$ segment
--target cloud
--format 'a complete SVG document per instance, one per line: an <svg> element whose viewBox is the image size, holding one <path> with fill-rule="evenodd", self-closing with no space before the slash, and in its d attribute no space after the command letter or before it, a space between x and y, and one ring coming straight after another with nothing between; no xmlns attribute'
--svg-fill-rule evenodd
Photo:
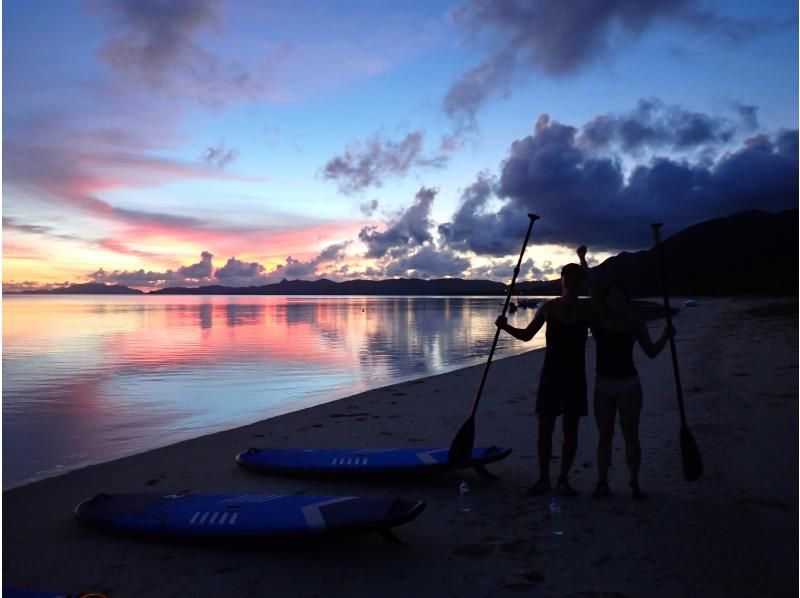
<svg viewBox="0 0 800 598"><path fill-rule="evenodd" d="M231 148L226 150L224 142L222 140L215 146L209 146L203 153L201 157L202 161L209 166L219 169L223 168L233 161L238 157L238 150Z"/></svg>
<svg viewBox="0 0 800 598"><path fill-rule="evenodd" d="M107 284L119 284L132 287L142 287L149 288L156 287L211 284L212 280L213 266L212 262L213 256L210 252L203 251L199 262L186 266L180 267L176 270L169 269L163 272L141 269L133 271L116 270L108 272L101 268L87 276L90 282Z"/></svg>
<svg viewBox="0 0 800 598"><path fill-rule="evenodd" d="M110 35L99 51L99 56L114 70L143 83L151 89L189 97L213 105L225 104L232 98L256 99L264 94L264 90L243 65L236 61L225 61L202 47L196 39L208 29L220 34L222 30L221 0L164 0L157 2L141 2L137 0L100 0L91 3L90 7L105 18L105 26Z"/></svg>
<svg viewBox="0 0 800 598"><path fill-rule="evenodd" d="M322 179L337 182L340 192L347 194L359 192L369 187L381 187L385 179L392 176L404 177L412 167L423 167L442 168L448 159L443 155L427 157L422 156L424 136L420 130L409 133L399 142L381 139L377 134L365 143L354 142L343 154L332 158L322 167Z"/></svg>
<svg viewBox="0 0 800 598"><path fill-rule="evenodd" d="M783 30L789 30L796 27L796 20L788 19L782 22L773 20L760 18L741 19L722 15L713 10L688 7L678 15L681 22L702 33L711 33L733 43L739 43L748 41L756 37Z"/></svg>
<svg viewBox="0 0 800 598"><path fill-rule="evenodd" d="M156 257L156 254L135 249L116 239L108 238L93 239L81 237L76 235L57 232L53 227L44 225L23 224L18 222L15 218L9 217L3 217L2 222L4 231L12 231L28 235L32 235L77 242L95 247L100 247L107 250L126 255L130 255L149 258Z"/></svg>
<svg viewBox="0 0 800 598"><path fill-rule="evenodd" d="M557 78L573 75L590 65L606 58L660 22L669 22L685 26L696 32L716 35L728 40L740 42L785 25L764 21L737 19L719 14L715 11L696 9L694 0L621 0L605 2L580 1L556 2L545 0L511 0L500 2L489 0L471 0L454 13L454 21L470 34L473 41L488 46L488 55L476 66L466 71L452 84L443 101L443 110L462 128L472 128L476 112L495 96L509 95L512 84L534 72Z"/></svg>
<svg viewBox="0 0 800 598"><path fill-rule="evenodd" d="M459 207L453 216L451 222L440 224L438 230L442 244L461 251L472 251L479 254L494 255L505 255L512 252L508 251L509 241L494 233L501 227L501 218L498 214L489 212L486 208L489 201L493 196L496 182L487 172L478 173L476 181L465 189L462 193Z"/></svg>
<svg viewBox="0 0 800 598"><path fill-rule="evenodd" d="M100 247L118 253L126 255L130 255L138 257L147 258L157 257L157 255L151 252L143 251L133 248L126 244L115 239L107 238L103 238L96 242Z"/></svg>
<svg viewBox="0 0 800 598"><path fill-rule="evenodd" d="M452 85L447 92L443 101L444 112L452 119L458 123L455 136L445 140L444 144L448 146L463 132L474 128L477 113L487 102L492 94L504 97L510 95L510 87L515 78L518 69L517 60L513 53L505 52L484 60L477 66L463 73Z"/></svg>
<svg viewBox="0 0 800 598"><path fill-rule="evenodd" d="M386 229L380 233L375 226L363 227L359 233L359 239L368 246L367 257L379 259L391 251L405 253L411 247L432 240L430 229L432 225L430 218L430 209L437 193L435 189L422 187L417 193L411 206L387 224Z"/></svg>
<svg viewBox="0 0 800 598"><path fill-rule="evenodd" d="M119 207L110 202L111 191L155 188L186 180L208 179L247 182L263 180L189 162L153 155L149 140L96 125L80 127L66 115L62 118L58 112L33 121L11 120L11 133L3 139L3 181L6 191L7 207L16 206L18 210L42 214L51 219L56 212L65 222L75 218L90 219L101 226L90 226L69 236L78 242L97 243L90 233L105 227L106 248L114 250L123 247L134 248L155 237L169 236L178 239L195 242L201 247L239 239L241 246L246 238L263 237L265 226L208 219L188 208L172 214L149 206ZM49 236L63 234L63 225L53 220ZM30 209L20 201L25 196L35 199ZM133 196L147 203L147 194L138 193ZM280 234L279 227L271 226L268 232ZM143 256L134 249L123 253Z"/></svg>
<svg viewBox="0 0 800 598"><path fill-rule="evenodd" d="M318 277L323 274L318 271L322 264L339 263L344 257L344 251L351 243L351 241L347 241L330 245L325 248L315 257L307 261L296 259L290 256L286 258L286 263L278 266L269 273L269 279L274 282L284 279L300 279L312 277ZM327 272L323 275L328 276Z"/></svg>
<svg viewBox="0 0 800 598"><path fill-rule="evenodd" d="M506 281L510 282L516 263L516 259L501 259L499 260L492 260L487 264L480 266L471 268L469 274L470 278L477 279L485 279ZM530 258L523 261L521 265L518 281L531 280L546 280L557 278L560 274L560 270L549 260L545 260L541 262L535 262Z"/></svg>
<svg viewBox="0 0 800 598"><path fill-rule="evenodd" d="M336 265L344 258L344 251L351 241L328 245L315 257L306 261L298 260L289 256L284 264L280 264L270 271L263 265L257 262L247 262L231 256L222 267L214 269L213 256L209 251L203 251L198 262L172 270L158 271L141 269L132 271L121 270L107 271L101 268L87 276L90 281L99 283L118 284L141 288L160 288L172 286L193 286L220 285L233 287L254 286L276 283L285 278L289 279L306 278L316 275L319 268L325 264Z"/></svg>
<svg viewBox="0 0 800 598"><path fill-rule="evenodd" d="M608 114L597 116L583 126L578 141L582 145L595 149L604 149L614 145L624 152L636 154L645 149L656 150L664 148L679 152L697 148L706 149L731 142L738 130L752 130L758 127L757 111L754 106L738 105L734 107L738 122L728 118L691 111L675 105L667 105L655 98L639 100L637 107L632 111L619 115Z"/></svg>
<svg viewBox="0 0 800 598"><path fill-rule="evenodd" d="M534 227L533 241L566 245L591 244L595 250L637 249L649 244L649 223L656 221L668 222L677 229L702 220L748 209L778 210L796 206L798 169L797 130L756 136L709 164L662 157L656 157L626 173L618 157L595 154L578 142L578 128L551 121L545 114L537 120L534 135L513 142L496 178L483 173L463 192L460 205L450 222L438 226L442 246L484 255L503 256L515 253L526 229L528 213L533 212L543 217ZM490 200L504 202L498 209L490 209Z"/></svg>
<svg viewBox="0 0 800 598"><path fill-rule="evenodd" d="M379 207L379 203L377 199L374 199L367 202L363 202L359 207L360 210L363 215L368 217L372 216Z"/></svg>
<svg viewBox="0 0 800 598"><path fill-rule="evenodd" d="M470 268L470 260L448 249L439 249L431 244L427 244L413 253L399 257L386 263L383 269L384 274L391 277L437 278L461 275Z"/></svg>
<svg viewBox="0 0 800 598"><path fill-rule="evenodd" d="M181 267L177 270L179 274L189 279L199 280L210 279L213 273L213 255L209 252L205 251L201 253L201 258L200 262L187 266Z"/></svg>
<svg viewBox="0 0 800 598"><path fill-rule="evenodd" d="M228 286L245 286L266 280L266 271L264 266L256 262L245 262L232 257L227 260L225 265L217 270L215 274L217 283Z"/></svg>

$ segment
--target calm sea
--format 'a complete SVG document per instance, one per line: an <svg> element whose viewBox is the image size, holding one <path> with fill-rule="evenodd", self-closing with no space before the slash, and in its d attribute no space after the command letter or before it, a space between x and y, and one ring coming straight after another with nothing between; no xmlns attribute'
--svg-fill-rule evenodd
<svg viewBox="0 0 800 598"><path fill-rule="evenodd" d="M3 301L3 489L88 464L105 461L348 396L356 392L482 362L488 356L502 297L446 297L144 296L4 296ZM543 346L543 333L527 345L502 334L496 356L500 357ZM533 310L520 310L509 320L521 327L533 316Z"/></svg>

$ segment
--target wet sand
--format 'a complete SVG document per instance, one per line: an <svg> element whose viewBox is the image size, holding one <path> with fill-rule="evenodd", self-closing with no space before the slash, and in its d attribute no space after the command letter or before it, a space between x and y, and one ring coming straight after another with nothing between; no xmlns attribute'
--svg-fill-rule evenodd
<svg viewBox="0 0 800 598"><path fill-rule="evenodd" d="M798 588L798 308L749 310L791 300L712 299L681 310L675 321L689 425L704 456L706 476L697 482L684 483L680 467L679 422L668 349L652 362L637 349L636 360L646 397L641 423L643 458L641 482L650 499L640 504L629 497L621 434L617 432L610 480L612 495L602 502L588 498L595 482L595 426L591 415L582 421L578 454L571 479L581 496L562 500L565 536L552 536L547 518L549 497L527 498L523 493L536 478L534 398L543 352L535 351L494 362L477 418L477 444L511 446L513 455L489 468L503 480L489 482L468 471L422 480L343 482L273 478L244 471L233 462L234 454L251 446L342 447L447 446L466 417L483 366L382 388L305 410L51 478L3 492L3 585L68 591L93 589L113 596L518 596L795 596ZM147 492L397 495L426 500L427 508L417 520L395 530L403 545L388 544L377 535L287 544L223 546L149 542L106 535L83 527L71 516L75 504L100 492ZM462 477L472 486L472 513L457 514L457 485ZM594 348L590 338L587 349L587 370L594 370ZM557 473L560 437L557 432L552 473ZM664 322L650 324L655 337Z"/></svg>

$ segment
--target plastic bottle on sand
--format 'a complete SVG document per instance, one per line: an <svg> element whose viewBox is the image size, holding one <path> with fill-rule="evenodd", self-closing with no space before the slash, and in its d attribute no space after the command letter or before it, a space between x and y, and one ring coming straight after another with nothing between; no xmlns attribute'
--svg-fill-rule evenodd
<svg viewBox="0 0 800 598"><path fill-rule="evenodd" d="M564 533L562 525L562 512L559 500L557 496L553 496L551 500L550 511L552 530L553 535L562 536Z"/></svg>
<svg viewBox="0 0 800 598"><path fill-rule="evenodd" d="M465 480L462 480L459 485L458 492L459 490L459 500L458 511L461 513L466 513L471 511L470 498L470 490L469 486Z"/></svg>

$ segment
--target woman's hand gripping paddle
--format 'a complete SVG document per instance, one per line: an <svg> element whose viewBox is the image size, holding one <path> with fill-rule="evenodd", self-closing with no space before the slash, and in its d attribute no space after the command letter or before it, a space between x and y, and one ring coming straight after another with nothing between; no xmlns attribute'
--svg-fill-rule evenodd
<svg viewBox="0 0 800 598"><path fill-rule="evenodd" d="M501 330L497 328L486 365L473 403L471 412L469 417L461 427L450 446L447 460L452 464L459 466L467 466L471 460L475 434L475 415ZM534 223L539 217L533 214L528 214L530 222L520 254L517 265L514 270L513 277L509 288L501 315L505 316L508 309L516 280L519 273L523 256L528 243L532 228Z"/></svg>
<svg viewBox="0 0 800 598"><path fill-rule="evenodd" d="M670 335L669 340L681 422L680 437L683 471L686 481L693 481L699 479L703 473L703 466L701 454L693 436L688 427L686 421L678 363L674 337ZM659 261L664 304L668 328L672 329L672 323L665 269L665 263L659 230L662 225L659 222L651 225L653 231L656 249Z"/></svg>

